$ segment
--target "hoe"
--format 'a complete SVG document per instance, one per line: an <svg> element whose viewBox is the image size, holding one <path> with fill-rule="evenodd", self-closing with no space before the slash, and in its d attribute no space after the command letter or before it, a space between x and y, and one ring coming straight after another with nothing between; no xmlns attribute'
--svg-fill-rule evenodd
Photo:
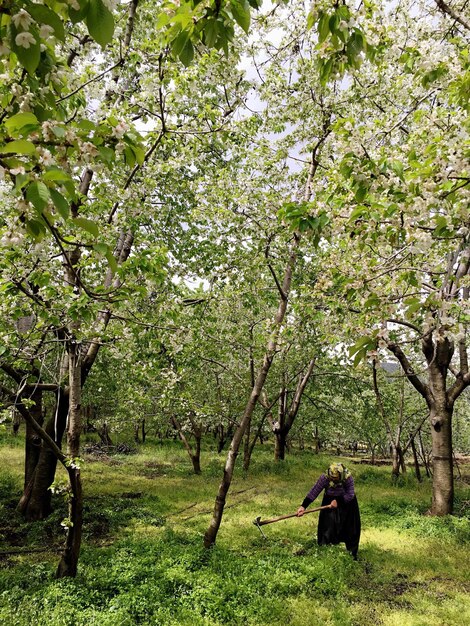
<svg viewBox="0 0 470 626"><path fill-rule="evenodd" d="M277 522L282 520L287 519L298 516L295 512L294 514L290 514L271 519L261 521L261 517L259 515L253 522L253 524L258 527L260 531L262 536L266 539L266 535L262 532L261 526ZM332 508L330 504L325 506L321 506L304 512L304 515L311 513L317 512L324 509L328 509Z"/></svg>

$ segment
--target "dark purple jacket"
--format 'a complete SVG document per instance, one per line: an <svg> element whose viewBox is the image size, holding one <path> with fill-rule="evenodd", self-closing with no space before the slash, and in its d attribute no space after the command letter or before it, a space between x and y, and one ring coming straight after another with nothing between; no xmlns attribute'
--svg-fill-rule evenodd
<svg viewBox="0 0 470 626"><path fill-rule="evenodd" d="M342 498L346 504L353 499L355 495L353 479L351 475L343 482L338 483L333 486L329 486L330 480L326 474L322 474L315 484L308 493L301 505L305 508L316 499L321 492L325 489L325 494L334 498Z"/></svg>

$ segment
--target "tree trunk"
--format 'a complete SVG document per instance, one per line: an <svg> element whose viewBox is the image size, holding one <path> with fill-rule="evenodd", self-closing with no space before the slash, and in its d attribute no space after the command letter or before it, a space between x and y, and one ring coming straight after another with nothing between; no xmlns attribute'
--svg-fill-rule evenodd
<svg viewBox="0 0 470 626"><path fill-rule="evenodd" d="M72 339L69 343L69 408L67 438L67 454L68 458L67 467L69 477L71 496L69 503L69 516L66 543L64 552L58 566L56 577L76 577L81 542L83 518L83 498L79 463L78 459L80 450L80 438L82 425L81 414L81 370L80 345Z"/></svg>
<svg viewBox="0 0 470 626"><path fill-rule="evenodd" d="M288 260L285 268L282 285L279 281L268 260L268 265L280 294L280 298L277 310L271 329L271 335L268 342L262 365L258 373L242 417L234 433L224 469L223 478L216 497L212 519L204 537L204 546L208 548L214 545L222 519L227 494L229 490L241 441L248 423L251 419L252 415L261 393L278 347L279 336L286 312L291 289L292 278L301 237L299 232L295 232L290 247ZM325 120L324 133L312 150L312 157L304 194L304 201L307 202L311 196L311 185L319 163L317 157L318 152L330 132L329 120Z"/></svg>
<svg viewBox="0 0 470 626"><path fill-rule="evenodd" d="M398 449L395 443L395 442L392 441L390 446L391 448L392 470L392 475L393 479L397 479L398 478L400 473L399 456Z"/></svg>
<svg viewBox="0 0 470 626"><path fill-rule="evenodd" d="M414 464L416 479L417 477L418 482L422 482L422 480L419 463L413 432L410 435L410 443L413 455Z"/></svg>
<svg viewBox="0 0 470 626"><path fill-rule="evenodd" d="M97 428L97 431L100 438L102 444L106 446L112 446L113 444L111 437L110 437L108 425L106 421L104 421L101 427Z"/></svg>
<svg viewBox="0 0 470 626"><path fill-rule="evenodd" d="M17 508L25 517L29 521L44 519L51 513L51 492L49 488L54 480L57 464L57 456L43 441L39 451L38 461L30 480L20 500ZM59 447L65 430L69 405L68 393L62 391L58 393L57 405L53 415L48 421L45 429L47 433Z"/></svg>
<svg viewBox="0 0 470 626"><path fill-rule="evenodd" d="M193 428L195 440L195 452L191 456L194 472L196 475L200 475L201 473L200 457L201 449L202 429L197 427Z"/></svg>
<svg viewBox="0 0 470 626"><path fill-rule="evenodd" d="M275 433L275 461L281 461L285 459L286 443L287 434L284 429L279 432Z"/></svg>
<svg viewBox="0 0 470 626"><path fill-rule="evenodd" d="M433 483L432 506L431 510L433 515L442 515L451 514L453 510L454 484L453 483L453 460L451 423L452 421L452 409L443 409L439 410L432 407L430 415L431 419L432 447Z"/></svg>
<svg viewBox="0 0 470 626"><path fill-rule="evenodd" d="M145 419L142 419L141 426L142 442L144 445L146 438L146 434L145 423Z"/></svg>
<svg viewBox="0 0 470 626"><path fill-rule="evenodd" d="M227 457L222 481L217 494L212 519L204 537L204 546L208 548L215 544L216 539L221 523L227 495L232 481L235 464L241 441L248 423L251 419L254 410L264 385L276 352L280 330L285 316L297 251L301 237L295 233L281 288L278 284L281 295L280 301L261 368L258 373L243 415L235 431Z"/></svg>
<svg viewBox="0 0 470 626"><path fill-rule="evenodd" d="M289 407L287 406L288 400L288 392L284 386L281 390L279 401L279 427L275 432L276 437L275 452L275 461L285 460L285 453L289 446L288 437L300 407L303 394L313 371L315 359L311 359L304 374L299 376L296 389Z"/></svg>
<svg viewBox="0 0 470 626"><path fill-rule="evenodd" d="M202 429L196 425L192 424L196 445L196 450L194 451L185 435L181 426L176 417L172 416L171 420L174 427L177 431L180 439L190 458L193 466L194 473L198 475L201 474L200 456L202 433Z"/></svg>
<svg viewBox="0 0 470 626"><path fill-rule="evenodd" d="M400 444L398 444L397 447L397 451L398 455L399 465L401 469L402 474L406 474L406 466L405 457L403 451L403 450Z"/></svg>
<svg viewBox="0 0 470 626"><path fill-rule="evenodd" d="M12 427L12 431L14 436L17 436L20 428L21 422L21 415L16 411L14 411L13 418Z"/></svg>
<svg viewBox="0 0 470 626"><path fill-rule="evenodd" d="M25 490L26 490L31 481L38 462L41 448L41 439L28 423L26 423L25 454L24 485ZM44 419L42 403L42 390L37 389L30 398L34 401L34 405L30 408L30 412L38 424L42 426Z"/></svg>

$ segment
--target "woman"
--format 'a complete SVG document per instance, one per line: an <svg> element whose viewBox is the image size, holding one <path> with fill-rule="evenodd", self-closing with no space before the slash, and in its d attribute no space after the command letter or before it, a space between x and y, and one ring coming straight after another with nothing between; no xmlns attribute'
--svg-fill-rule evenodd
<svg viewBox="0 0 470 626"><path fill-rule="evenodd" d="M332 463L326 473L322 474L305 498L297 512L297 516L301 517L307 508L318 496L325 489L321 506L330 505L331 509L325 509L320 511L317 536L319 545L336 544L345 541L346 547L356 561L359 544L361 527L358 503L355 494L353 478L348 469L341 463Z"/></svg>

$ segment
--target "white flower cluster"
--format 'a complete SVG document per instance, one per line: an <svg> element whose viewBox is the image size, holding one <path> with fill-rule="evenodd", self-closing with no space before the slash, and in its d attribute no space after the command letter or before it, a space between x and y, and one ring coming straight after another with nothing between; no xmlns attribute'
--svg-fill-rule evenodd
<svg viewBox="0 0 470 626"><path fill-rule="evenodd" d="M4 233L0 239L0 246L8 248L21 244L24 238L23 232L9 230Z"/></svg>
<svg viewBox="0 0 470 626"><path fill-rule="evenodd" d="M112 133L116 138L121 139L124 135L129 129L129 125L125 122L121 120L117 125L113 128Z"/></svg>

